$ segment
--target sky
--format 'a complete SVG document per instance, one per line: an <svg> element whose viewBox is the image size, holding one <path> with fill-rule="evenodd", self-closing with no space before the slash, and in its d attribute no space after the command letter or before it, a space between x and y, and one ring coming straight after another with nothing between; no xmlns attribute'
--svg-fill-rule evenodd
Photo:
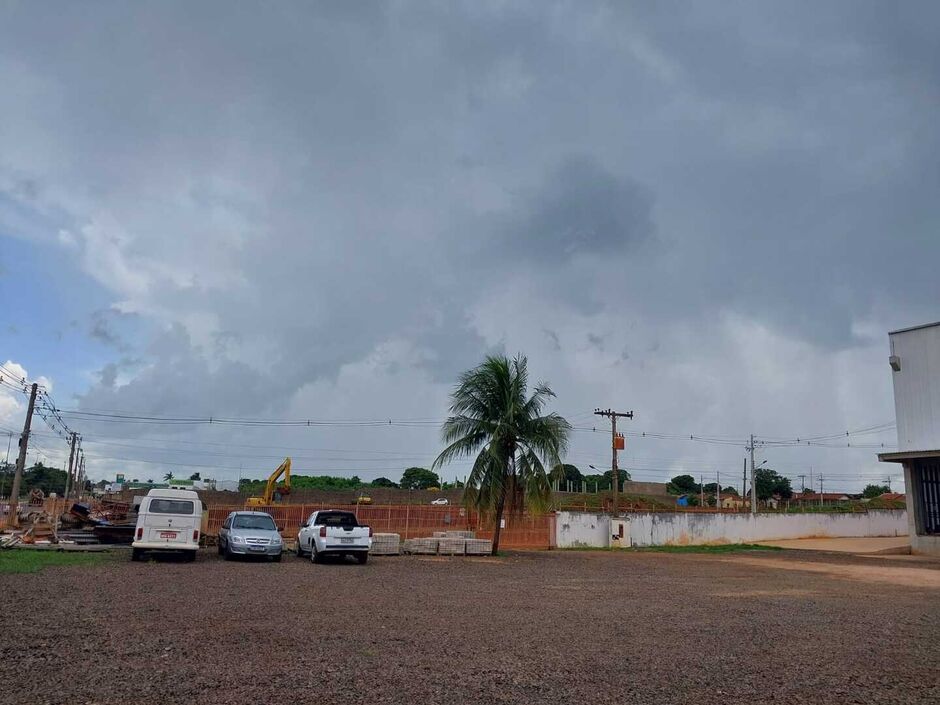
<svg viewBox="0 0 940 705"><path fill-rule="evenodd" d="M875 458L896 443L887 331L939 319L940 47L934 39L940 7L931 2L668 2L56 3L0 1L0 362L31 379L42 377L69 427L82 434L89 478L185 476L264 477L288 454L297 472L398 478L404 467L429 464L440 450L439 426L458 375L492 353L526 354L533 380L546 380L558 395L552 407L575 425L568 460L586 472L610 466L609 427L595 407L635 411L621 463L638 480L660 481L684 473L740 486L746 439L794 439L872 429L819 447L758 445L757 458L799 484L823 474L826 490L854 491L899 471ZM309 419L331 423L292 427L133 423L67 413L74 410L159 417ZM0 434L21 429L26 406L22 393L1 388ZM39 419L32 458L62 464L66 443ZM467 465L445 467L446 478L463 477Z"/></svg>

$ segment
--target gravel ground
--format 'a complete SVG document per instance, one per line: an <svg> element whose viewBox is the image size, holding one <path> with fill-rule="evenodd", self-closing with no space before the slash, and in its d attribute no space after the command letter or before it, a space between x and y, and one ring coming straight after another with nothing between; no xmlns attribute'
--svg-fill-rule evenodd
<svg viewBox="0 0 940 705"><path fill-rule="evenodd" d="M787 552L714 555L645 553L545 552L481 559L399 557L375 558L363 567L352 563L317 565L287 556L282 564L226 562L207 552L194 564L167 562L132 563L124 556L95 567L50 568L38 574L0 576L4 605L20 608L4 625L0 659L3 703L236 703L249 705L323 703L663 703L692 702L871 703L940 702L940 565L858 557Z"/></svg>

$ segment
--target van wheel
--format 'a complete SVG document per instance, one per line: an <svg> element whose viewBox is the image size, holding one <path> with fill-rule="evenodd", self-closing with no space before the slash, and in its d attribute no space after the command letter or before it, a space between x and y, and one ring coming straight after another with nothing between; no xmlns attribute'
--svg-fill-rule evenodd
<svg viewBox="0 0 940 705"><path fill-rule="evenodd" d="M144 553L142 549L134 548L132 550L132 561L141 561L143 557Z"/></svg>
<svg viewBox="0 0 940 705"><path fill-rule="evenodd" d="M360 553L355 555L357 562L361 565L366 564L368 560L368 553Z"/></svg>

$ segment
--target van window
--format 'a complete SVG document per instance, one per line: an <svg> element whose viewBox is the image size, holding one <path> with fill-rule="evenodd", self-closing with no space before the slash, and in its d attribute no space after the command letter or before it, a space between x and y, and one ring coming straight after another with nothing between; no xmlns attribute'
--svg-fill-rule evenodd
<svg viewBox="0 0 940 705"><path fill-rule="evenodd" d="M193 515L194 511L194 502L190 500L178 500L153 498L150 502L149 509L150 513L185 515Z"/></svg>

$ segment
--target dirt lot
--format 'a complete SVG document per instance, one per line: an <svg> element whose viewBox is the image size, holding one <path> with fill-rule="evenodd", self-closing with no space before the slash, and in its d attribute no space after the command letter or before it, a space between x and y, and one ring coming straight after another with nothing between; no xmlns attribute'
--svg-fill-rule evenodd
<svg viewBox="0 0 940 705"><path fill-rule="evenodd" d="M14 703L232 703L259 705L270 703L597 703L750 702L815 703L940 702L940 568L939 564L793 552L714 555L626 554L556 552L519 554L497 559L375 558L367 565L317 565L291 558L280 564L224 562L208 552L195 563L132 563L124 556L93 567L53 567L38 574L0 575L4 604L20 606L0 645L0 701Z"/></svg>

